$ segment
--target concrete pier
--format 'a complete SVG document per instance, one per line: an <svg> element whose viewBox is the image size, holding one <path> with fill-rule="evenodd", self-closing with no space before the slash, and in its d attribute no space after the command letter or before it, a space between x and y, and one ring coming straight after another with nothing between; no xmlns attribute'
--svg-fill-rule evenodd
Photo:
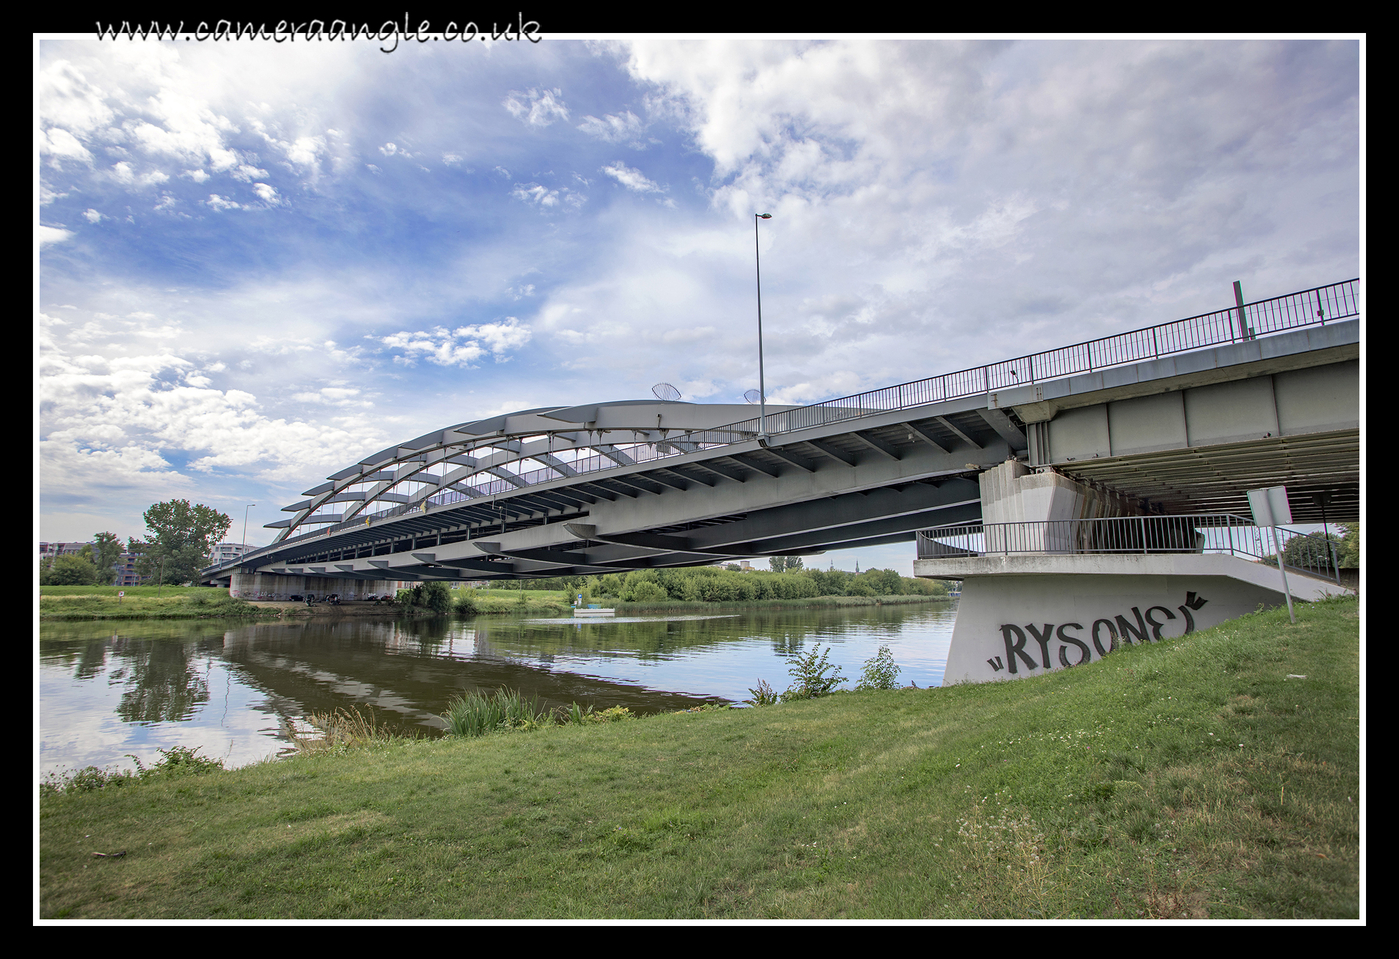
<svg viewBox="0 0 1399 959"><path fill-rule="evenodd" d="M344 601L355 601L384 596L393 597L405 584L397 581L315 576L301 576L235 572L231 576L229 590L231 597L251 601L288 601L293 595L304 596L311 594L319 599L334 592Z"/></svg>
<svg viewBox="0 0 1399 959"><path fill-rule="evenodd" d="M1151 544L1144 534L1141 552L1081 552L1073 520L1144 515L1131 502L1050 472L1033 473L1021 463L1008 462L982 474L983 514L989 518L982 555L956 555L915 561L916 576L962 581L962 591L945 674L944 684L1021 678L1095 661L1125 645L1179 637L1285 601L1283 579L1277 568L1241 556L1200 551L1204 540L1191 529L1175 543ZM1312 600L1353 591L1306 575L1289 573L1288 586L1294 599ZM992 523L1026 523L1025 527L988 525Z"/></svg>

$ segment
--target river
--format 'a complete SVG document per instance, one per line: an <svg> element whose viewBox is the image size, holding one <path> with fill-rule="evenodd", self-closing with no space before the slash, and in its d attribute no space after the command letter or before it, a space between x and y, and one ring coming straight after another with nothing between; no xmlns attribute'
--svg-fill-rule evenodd
<svg viewBox="0 0 1399 959"><path fill-rule="evenodd" d="M460 620L297 622L229 626L204 622L43 622L39 646L39 776L89 767L134 769L133 755L148 766L160 758L158 750L185 745L234 767L283 754L290 749L290 729L311 713L369 706L379 724L408 735L441 736L447 702L464 691L515 687L544 705L625 706L639 714L683 709L704 703L742 703L761 678L779 691L790 685L790 659L818 647L830 647L830 658L853 688L865 663L887 644L900 671L898 682L927 688L941 685L956 609L952 602L926 605L755 611L723 615L652 616L595 621L490 617Z"/></svg>

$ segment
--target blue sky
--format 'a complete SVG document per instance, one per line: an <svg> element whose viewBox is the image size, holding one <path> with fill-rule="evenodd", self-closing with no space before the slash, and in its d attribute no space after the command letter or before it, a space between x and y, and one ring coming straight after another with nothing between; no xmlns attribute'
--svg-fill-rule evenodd
<svg viewBox="0 0 1399 959"><path fill-rule="evenodd" d="M1363 275L1361 39L557 39L541 43L404 43L387 55L373 42L311 44L99 41L90 36L37 40L35 236L38 530L40 540L88 540L100 529L140 537L144 508L172 496L205 503L232 515L236 540L249 502L249 541L265 544L282 505L362 455L451 424L524 408L647 397L664 380L693 402L737 402L757 384L753 212L772 212L761 234L766 377L771 402L812 402L1224 307L1237 279L1252 300ZM845 568L887 566L911 572L913 544L823 557Z"/></svg>

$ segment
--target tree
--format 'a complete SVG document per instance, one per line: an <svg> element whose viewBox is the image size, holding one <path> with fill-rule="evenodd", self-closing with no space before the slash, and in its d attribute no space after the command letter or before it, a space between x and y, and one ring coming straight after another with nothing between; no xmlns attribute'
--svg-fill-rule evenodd
<svg viewBox="0 0 1399 959"><path fill-rule="evenodd" d="M97 580L97 570L89 559L81 555L65 555L56 557L50 567L42 574L41 585L93 585Z"/></svg>
<svg viewBox="0 0 1399 959"><path fill-rule="evenodd" d="M803 560L798 556L774 556L770 558L770 566L772 571L780 573L786 571L796 572L803 569Z"/></svg>
<svg viewBox="0 0 1399 959"><path fill-rule="evenodd" d="M145 541L130 540L129 547L132 552L142 554L136 568L142 576L157 577L165 584L177 584L195 581L201 568L206 565L213 547L227 532L231 524L230 517L202 504L191 506L188 500L173 500L152 505L143 515L148 529L148 537Z"/></svg>
<svg viewBox="0 0 1399 959"><path fill-rule="evenodd" d="M1360 523L1355 523L1341 524L1341 529L1345 530L1345 535L1338 547L1340 566L1344 568L1360 568Z"/></svg>
<svg viewBox="0 0 1399 959"><path fill-rule="evenodd" d="M1319 572L1329 576L1333 569L1333 549L1338 558L1343 555L1343 544L1340 538L1333 534L1325 536L1319 531L1308 534L1294 536L1286 541L1282 549L1283 562L1289 567ZM1274 567L1278 564L1275 554L1262 558L1263 563Z"/></svg>
<svg viewBox="0 0 1399 959"><path fill-rule="evenodd" d="M97 584L108 585L115 581L116 575L115 566L120 559L122 545L119 537L108 531L95 533L94 542L94 556L93 561L97 571Z"/></svg>

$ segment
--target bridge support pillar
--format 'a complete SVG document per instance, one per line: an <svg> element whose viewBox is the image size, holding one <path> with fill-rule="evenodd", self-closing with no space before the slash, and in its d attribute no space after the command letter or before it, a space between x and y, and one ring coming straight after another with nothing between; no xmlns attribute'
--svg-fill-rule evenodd
<svg viewBox="0 0 1399 959"><path fill-rule="evenodd" d="M289 601L292 596L314 595L319 599L334 592L347 601L361 600L374 596L394 596L401 585L398 581L312 576L292 576L263 573L251 573L233 572L229 590L231 597L252 601Z"/></svg>
<svg viewBox="0 0 1399 959"><path fill-rule="evenodd" d="M1096 660L1125 645L1174 638L1284 601L1279 571L1234 556L1197 553L1070 553L1070 542L1054 542L1056 527L1038 526L1015 531L993 530L984 535L983 555L915 561L916 576L960 580L962 588L943 684L1023 678ZM980 476L984 523L1023 523L1135 515L1142 513L1137 503L1053 473L1034 473L1019 463L1007 462ZM1295 598L1316 599L1340 588L1295 575L1289 580ZM1007 545L992 541L1013 535L1016 541ZM996 556L1000 545L1010 547Z"/></svg>
<svg viewBox="0 0 1399 959"><path fill-rule="evenodd" d="M982 522L988 524L1100 518L1142 514L1138 503L1112 491L1087 486L1059 473L1048 471L1036 473L1019 461L1010 460L980 474L979 481L983 515Z"/></svg>

